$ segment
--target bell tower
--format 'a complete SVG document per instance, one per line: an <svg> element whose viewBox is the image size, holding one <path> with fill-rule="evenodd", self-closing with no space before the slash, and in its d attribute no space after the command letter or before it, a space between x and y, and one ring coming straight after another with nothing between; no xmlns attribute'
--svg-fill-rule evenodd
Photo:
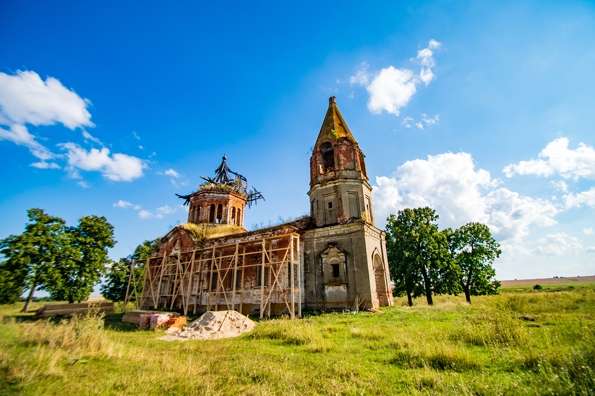
<svg viewBox="0 0 595 396"><path fill-rule="evenodd" d="M310 189L308 193L311 207L311 216L318 227L339 224L347 223L354 219L361 219L373 225L373 218L371 196L371 189L366 171L363 153L343 117L336 103L336 99L333 95L329 100L329 105L310 159Z"/></svg>

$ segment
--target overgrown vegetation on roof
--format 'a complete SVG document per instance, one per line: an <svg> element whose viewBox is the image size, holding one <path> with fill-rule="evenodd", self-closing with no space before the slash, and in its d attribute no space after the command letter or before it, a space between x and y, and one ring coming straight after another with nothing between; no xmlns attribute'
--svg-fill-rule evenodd
<svg viewBox="0 0 595 396"><path fill-rule="evenodd" d="M234 234L245 232L244 228L240 226L227 224L202 224L186 223L179 226L192 233L193 237L198 241Z"/></svg>

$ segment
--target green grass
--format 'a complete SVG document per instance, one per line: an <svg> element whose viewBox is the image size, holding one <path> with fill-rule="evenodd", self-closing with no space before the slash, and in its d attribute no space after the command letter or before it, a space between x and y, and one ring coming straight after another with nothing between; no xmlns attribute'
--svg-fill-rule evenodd
<svg viewBox="0 0 595 396"><path fill-rule="evenodd" d="M463 297L438 296L436 305L431 307L421 304L408 308L400 298L395 306L376 313L326 314L294 321L283 319L260 322L254 331L236 339L209 341L167 342L158 340L161 332L141 331L119 324L117 315L104 319L95 316L58 323L30 320L29 316L18 317L18 306L0 306L0 394L44 395L109 394L301 394L501 394L532 394L536 395L593 394L595 362L595 288L588 286L563 291L507 292L498 296L475 297L471 306L465 304Z"/></svg>

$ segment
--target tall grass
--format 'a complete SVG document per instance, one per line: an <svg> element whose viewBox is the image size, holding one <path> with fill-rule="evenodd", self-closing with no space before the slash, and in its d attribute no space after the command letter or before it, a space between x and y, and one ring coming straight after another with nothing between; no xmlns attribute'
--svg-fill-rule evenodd
<svg viewBox="0 0 595 396"><path fill-rule="evenodd" d="M595 362L595 294L592 289L567 291L512 293L474 298L472 305L465 304L463 297L438 296L433 308L421 303L412 307L395 306L376 313L326 314L299 320L278 319L260 322L252 332L237 338L226 340L169 343L158 340L159 332L105 327L101 315L74 318L56 323L48 321L15 322L14 316L19 307L0 307L0 316L5 316L0 325L0 394L153 394L536 394L593 394Z"/></svg>
<svg viewBox="0 0 595 396"><path fill-rule="evenodd" d="M116 352L114 344L108 337L104 329L104 318L103 314L96 312L91 312L84 316L75 316L71 318L61 320L57 325L48 320L22 324L23 332L21 337L21 341L27 344L35 346L43 345L53 349L58 349L66 351L75 356L114 356Z"/></svg>

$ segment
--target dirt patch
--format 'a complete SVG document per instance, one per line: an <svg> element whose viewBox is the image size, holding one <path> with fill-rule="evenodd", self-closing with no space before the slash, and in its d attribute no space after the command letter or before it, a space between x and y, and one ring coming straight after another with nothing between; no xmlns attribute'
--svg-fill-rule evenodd
<svg viewBox="0 0 595 396"><path fill-rule="evenodd" d="M172 327L167 330L167 335L159 338L166 341L200 339L204 340L236 337L246 332L250 331L256 326L254 322L247 317L233 310L225 311L209 311L205 313L198 319L194 321L182 329Z"/></svg>

